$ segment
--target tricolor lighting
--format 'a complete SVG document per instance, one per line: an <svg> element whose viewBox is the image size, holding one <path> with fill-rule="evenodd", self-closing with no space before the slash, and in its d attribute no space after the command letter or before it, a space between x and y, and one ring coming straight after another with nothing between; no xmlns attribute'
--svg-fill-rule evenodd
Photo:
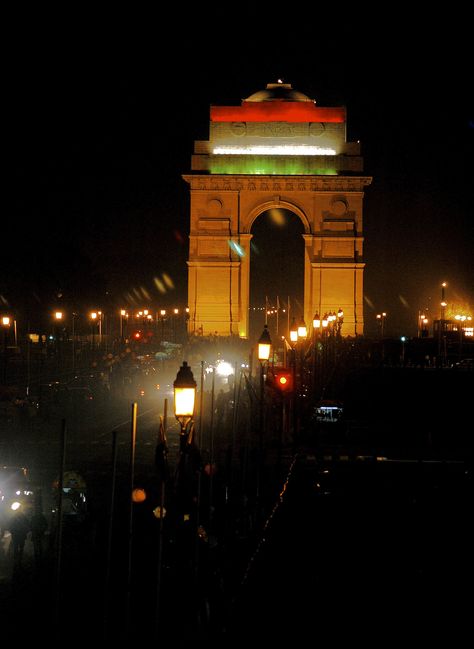
<svg viewBox="0 0 474 649"><path fill-rule="evenodd" d="M267 146L255 145L246 147L228 146L221 146L213 148L213 154L218 155L293 155L322 156L328 156L337 155L334 149L305 145L283 145Z"/></svg>

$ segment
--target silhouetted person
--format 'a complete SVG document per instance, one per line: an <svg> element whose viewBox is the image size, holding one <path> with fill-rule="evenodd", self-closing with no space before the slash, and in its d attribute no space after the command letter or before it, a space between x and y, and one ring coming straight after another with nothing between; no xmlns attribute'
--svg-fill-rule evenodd
<svg viewBox="0 0 474 649"><path fill-rule="evenodd" d="M10 525L10 531L12 540L14 557L14 563L15 567L19 567L22 562L24 547L27 535L30 530L30 526L27 516L20 511L17 511L13 516Z"/></svg>
<svg viewBox="0 0 474 649"><path fill-rule="evenodd" d="M31 519L31 526L32 540L34 548L35 563L36 567L40 566L43 556L43 541L44 535L48 527L48 523L44 515L41 510L36 510Z"/></svg>

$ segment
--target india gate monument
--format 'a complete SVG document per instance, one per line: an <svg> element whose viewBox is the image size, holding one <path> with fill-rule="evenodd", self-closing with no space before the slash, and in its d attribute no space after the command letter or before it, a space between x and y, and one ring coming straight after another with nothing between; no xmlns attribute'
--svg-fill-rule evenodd
<svg viewBox="0 0 474 649"><path fill-rule="evenodd" d="M274 208L289 210L301 220L304 232L304 320L311 324L314 315L341 309L344 314L342 336L362 335L364 331L363 310L363 190L373 179L364 175L359 142L348 142L346 138L346 111L344 107L319 107L316 101L278 80L243 100L239 106L210 106L209 141L195 141L190 174L182 176L190 186L190 238L188 272L189 334L249 337L249 284L251 271L250 248L252 223L263 213Z"/></svg>

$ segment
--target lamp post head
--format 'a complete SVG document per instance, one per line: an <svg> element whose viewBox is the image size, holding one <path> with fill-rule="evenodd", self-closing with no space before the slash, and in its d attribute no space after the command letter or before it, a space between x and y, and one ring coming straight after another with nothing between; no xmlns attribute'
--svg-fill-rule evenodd
<svg viewBox="0 0 474 649"><path fill-rule="evenodd" d="M296 343L298 339L298 330L295 319L293 316L289 334L291 343Z"/></svg>
<svg viewBox="0 0 474 649"><path fill-rule="evenodd" d="M264 329L258 341L258 360L263 361L268 360L270 356L270 352L272 343L267 324L265 324Z"/></svg>
<svg viewBox="0 0 474 649"><path fill-rule="evenodd" d="M298 326L297 332L298 338L305 339L306 339L307 335L307 328L303 317L302 317Z"/></svg>
<svg viewBox="0 0 474 649"><path fill-rule="evenodd" d="M176 378L173 384L174 389L175 415L183 429L192 418L194 413L194 408L196 389L197 385L192 372L186 361L184 361L177 374Z"/></svg>

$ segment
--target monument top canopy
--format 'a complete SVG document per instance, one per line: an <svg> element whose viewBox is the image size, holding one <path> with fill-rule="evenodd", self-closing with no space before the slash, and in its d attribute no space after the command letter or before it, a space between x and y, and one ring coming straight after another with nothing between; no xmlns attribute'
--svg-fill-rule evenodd
<svg viewBox="0 0 474 649"><path fill-rule="evenodd" d="M273 102L277 101L292 102L309 102L314 104L317 102L304 94L292 88L291 84L285 83L280 79L275 83L271 83L267 84L265 89L254 93L242 101L247 102Z"/></svg>
<svg viewBox="0 0 474 649"><path fill-rule="evenodd" d="M241 106L221 106L211 105L210 110L211 122L217 123L234 122L250 123L254 122L265 123L274 122L299 123L336 123L343 124L346 120L346 112L344 107L322 107L316 106L316 100L312 99L306 95L292 88L290 84L278 79L276 83L268 83L265 89L256 92L241 101Z"/></svg>

